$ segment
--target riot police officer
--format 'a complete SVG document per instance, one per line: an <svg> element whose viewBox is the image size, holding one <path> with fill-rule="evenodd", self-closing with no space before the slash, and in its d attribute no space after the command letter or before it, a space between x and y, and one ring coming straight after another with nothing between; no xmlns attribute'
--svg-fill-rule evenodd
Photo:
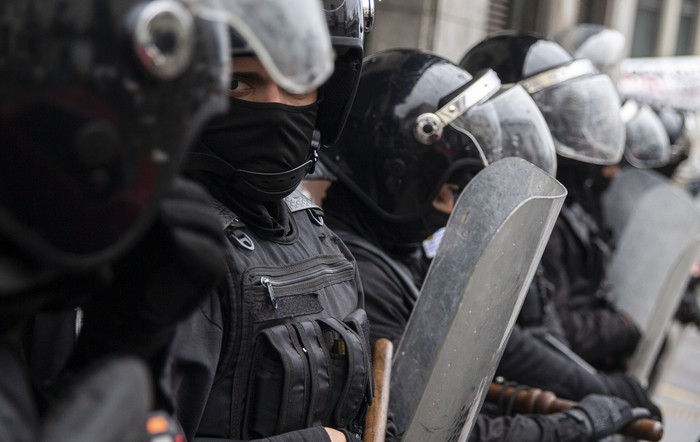
<svg viewBox="0 0 700 442"><path fill-rule="evenodd" d="M324 205L329 223L349 246L357 260L365 291L366 304L373 339L385 337L398 342L416 301L418 289L425 275L427 261L422 254L422 241L435 230L445 225L457 193L480 170L503 157L520 155L554 174L556 164L553 144L544 120L525 91L518 86L501 90L492 72L476 78L466 71L438 56L413 50L387 50L365 58L359 89L347 124L337 144L322 152L322 159L338 178L328 189ZM547 416L480 417L469 440L594 440L614 432L632 417L630 405L622 400L601 396L590 396L575 411ZM456 96L469 104L450 114L452 122L440 131L426 122L424 115L441 113ZM390 437L400 437L403 430L390 427ZM597 430L592 430L591 422L601 422Z"/></svg>
<svg viewBox="0 0 700 442"><path fill-rule="evenodd" d="M493 68L504 81L523 84L543 112L552 133L559 158L558 178L567 188L569 194L543 259L548 279L554 284L556 304L565 326L568 340L573 350L590 362L596 364L603 363L604 359L631 353L639 338L639 332L630 316L616 310L600 296L605 267L610 251L607 232L602 223L600 196L612 177L613 168L622 158L625 136L617 93L609 77L601 73L586 59L575 59L557 44L537 35L509 32L488 37L467 52L460 64L467 69Z"/></svg>
<svg viewBox="0 0 700 442"><path fill-rule="evenodd" d="M0 31L4 37L0 50L0 229L2 286L0 290L0 363L4 370L0 385L0 439L14 441L51 440L128 440L144 432L125 429L122 436L99 433L123 420L109 414L109 396L122 397L123 388L149 389L148 381L112 385L113 377L89 376L88 392L94 393L106 381L112 389L100 390L101 395L74 395L80 413L68 415L67 434L52 433L57 423L54 414L49 427L38 425L38 407L29 385L40 366L21 350L20 334L38 312L83 306L84 320L77 350L72 354L71 371L78 372L107 355L134 355L149 363L155 374L177 321L189 314L222 271L223 241L216 217L200 187L175 177L182 156L206 120L226 110L225 86L229 64L219 56L229 47L226 23L241 23L243 15L251 13L243 4L228 5L206 2L109 0L104 2L50 1L41 3L8 0L0 4ZM278 4L269 4L290 21L283 26L293 34L316 35L321 42L327 33L314 31L322 21L316 4L301 5L302 10L318 11L300 30ZM330 74L324 70L286 79L292 87L305 89ZM292 65L279 53L265 57L280 78L293 73L283 67ZM118 365L103 371L125 382L140 371ZM314 59L330 61L329 44L313 52ZM256 49L277 49L266 42L255 40ZM48 336L47 347L59 346L58 336ZM255 35L246 25L239 29L243 34ZM106 401L94 406L95 396Z"/></svg>
<svg viewBox="0 0 700 442"><path fill-rule="evenodd" d="M609 167L616 165L623 155L625 134L620 114L620 102L610 78L597 70L588 59L576 60L559 45L536 34L511 32L503 32L488 37L467 52L459 64L468 69L493 68L505 82L522 84L532 97L544 115L553 137L558 157L557 178L566 186L569 193L542 259L545 276L554 288L554 302L561 317L571 349L589 361L609 367L619 365L634 348L640 335L632 319L625 313L614 308L604 297L605 287L601 285L609 252L608 233L602 225L600 195L610 182ZM660 412L637 381L618 372L601 377L610 392L651 410L653 415L660 416Z"/></svg>
<svg viewBox="0 0 700 442"><path fill-rule="evenodd" d="M294 190L308 171L313 169L320 146L335 141L344 122L356 89L362 61L362 42L370 20L363 20L363 4L359 1L323 2L337 57L333 76L318 89L302 95L286 90L270 77L270 71L261 65L261 59L248 52L246 40L233 35L235 61L229 88L229 112L208 125L188 159L188 175L204 184L213 196L227 240L227 274L222 284L179 329L173 348L168 381L173 387L176 400L176 413L189 439L204 440L355 440L362 431L362 419L372 388L368 325L354 259L338 237L324 225L323 211Z"/></svg>

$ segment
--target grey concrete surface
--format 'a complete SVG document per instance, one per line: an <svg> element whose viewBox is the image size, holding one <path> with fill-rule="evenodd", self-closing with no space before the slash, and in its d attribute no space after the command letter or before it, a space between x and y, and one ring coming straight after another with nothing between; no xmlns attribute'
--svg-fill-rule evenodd
<svg viewBox="0 0 700 442"><path fill-rule="evenodd" d="M653 397L664 415L664 436L661 442L700 442L700 333L696 327L691 325L683 327L675 323L669 335L666 351L660 363L658 379L653 387Z"/></svg>

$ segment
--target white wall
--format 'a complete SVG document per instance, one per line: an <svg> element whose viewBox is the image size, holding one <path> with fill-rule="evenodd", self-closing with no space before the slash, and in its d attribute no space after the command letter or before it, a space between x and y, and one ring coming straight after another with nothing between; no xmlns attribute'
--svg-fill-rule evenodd
<svg viewBox="0 0 700 442"><path fill-rule="evenodd" d="M489 7L489 0L440 0L437 9L433 51L457 63L467 51L487 35L487 26Z"/></svg>
<svg viewBox="0 0 700 442"><path fill-rule="evenodd" d="M486 35L489 0L384 0L376 3L377 7L375 27L372 33L369 48L370 53L385 49L398 47L419 48L434 52L453 61L457 62L466 51Z"/></svg>

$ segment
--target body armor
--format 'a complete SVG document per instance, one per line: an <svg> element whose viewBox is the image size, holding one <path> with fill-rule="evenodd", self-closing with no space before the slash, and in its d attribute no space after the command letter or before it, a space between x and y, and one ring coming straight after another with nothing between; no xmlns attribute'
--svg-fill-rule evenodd
<svg viewBox="0 0 700 442"><path fill-rule="evenodd" d="M217 205L229 243L227 249L228 272L223 290L224 343L212 389L197 434L240 439L259 438L319 425L360 432L363 410L371 398L371 373L368 325L359 291L355 262L346 247L324 224L322 211L298 192L285 198L299 236L293 243L281 245L259 239L235 214L221 204ZM228 434L217 434L221 428L228 428Z"/></svg>

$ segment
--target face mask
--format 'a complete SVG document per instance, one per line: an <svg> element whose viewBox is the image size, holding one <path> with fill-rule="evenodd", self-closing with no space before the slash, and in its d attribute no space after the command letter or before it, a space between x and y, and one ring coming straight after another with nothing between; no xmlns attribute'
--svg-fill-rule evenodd
<svg viewBox="0 0 700 442"><path fill-rule="evenodd" d="M434 208L435 207L431 207L423 214L422 219L426 229L426 232L423 238L443 227L445 227L450 216L450 214L441 211Z"/></svg>
<svg viewBox="0 0 700 442"><path fill-rule="evenodd" d="M290 194L302 180L312 162L309 161L319 102L304 106L291 106L278 103L265 103L249 102L231 98L229 111L225 116L215 119L204 132L200 141L218 156L236 169L237 175L233 185L236 190L251 198L262 201L278 200Z"/></svg>
<svg viewBox="0 0 700 442"><path fill-rule="evenodd" d="M421 220L426 230L430 235L422 243L425 252L427 257L433 258L442 239L446 226L451 214L446 213L431 206L422 216ZM457 175L453 176L451 182L455 183L464 181L464 185L458 185L453 192L453 196L455 204L464 186L473 176L473 174L466 170Z"/></svg>

